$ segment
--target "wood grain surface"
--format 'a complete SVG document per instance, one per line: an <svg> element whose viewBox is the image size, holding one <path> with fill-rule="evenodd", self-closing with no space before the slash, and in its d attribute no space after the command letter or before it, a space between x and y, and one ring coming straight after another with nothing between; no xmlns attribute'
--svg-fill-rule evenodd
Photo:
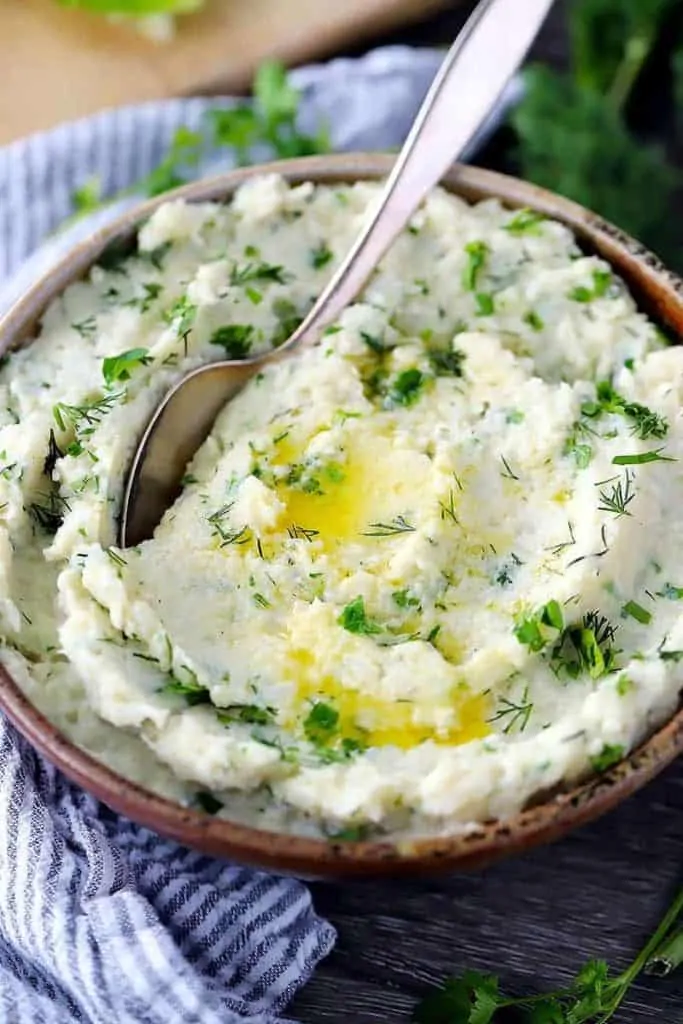
<svg viewBox="0 0 683 1024"><path fill-rule="evenodd" d="M0 143L111 106L183 94L242 91L248 87L258 64L266 57L277 57L292 64L321 58L370 36L427 16L445 5L457 8L462 0L344 0L330 4L314 0L210 0L200 12L182 18L176 38L169 44L153 43L126 26L113 25L87 12L59 7L53 0L0 0L0 51L3 67L3 83L0 89Z"/></svg>
<svg viewBox="0 0 683 1024"><path fill-rule="evenodd" d="M504 987L518 994L544 990L566 982L586 958L601 957L622 968L654 929L677 885L683 883L683 762L679 762L646 789L596 823L555 844L481 872L442 880L407 883L320 884L312 886L317 910L334 923L339 934L337 947L292 1005L288 1015L309 1024L406 1024L416 1000L433 984L467 966L499 973ZM633 988L613 1024L683 1024L683 973L666 980L645 979Z"/></svg>

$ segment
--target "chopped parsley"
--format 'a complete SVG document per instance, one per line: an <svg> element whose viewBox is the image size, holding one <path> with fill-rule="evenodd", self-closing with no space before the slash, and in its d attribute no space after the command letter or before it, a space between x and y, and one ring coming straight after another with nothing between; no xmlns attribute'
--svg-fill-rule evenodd
<svg viewBox="0 0 683 1024"><path fill-rule="evenodd" d="M408 407L414 404L420 396L421 391L426 381L425 375L418 368L410 368L399 373L390 385L387 396L391 404Z"/></svg>
<svg viewBox="0 0 683 1024"><path fill-rule="evenodd" d="M472 241L465 246L465 252L467 256L467 261L463 273L462 283L465 290L474 292L476 290L480 274L484 267L488 258L490 251L489 245L482 241Z"/></svg>
<svg viewBox="0 0 683 1024"><path fill-rule="evenodd" d="M525 235L537 235L542 234L538 226L546 220L545 216L539 212L528 208L523 208L517 212L513 218L504 225L504 229L511 234L516 236Z"/></svg>
<svg viewBox="0 0 683 1024"><path fill-rule="evenodd" d="M514 627L514 634L518 642L528 647L531 652L539 652L543 650L554 636L564 628L564 620L562 610L557 600L551 600L531 615L520 618Z"/></svg>
<svg viewBox="0 0 683 1024"><path fill-rule="evenodd" d="M239 723L266 726L274 723L276 716L276 712L274 708L267 706L262 706L251 704L240 704L222 708L217 713L217 718L223 724Z"/></svg>
<svg viewBox="0 0 683 1024"><path fill-rule="evenodd" d="M534 331L539 332L543 330L545 326L545 323L538 313L534 310L529 310L523 317L523 321L533 329Z"/></svg>
<svg viewBox="0 0 683 1024"><path fill-rule="evenodd" d="M579 286L571 290L567 296L572 300L581 303L588 303L596 299L604 297L607 292L612 281L612 275L611 271L595 270L592 273L593 287Z"/></svg>
<svg viewBox="0 0 683 1024"><path fill-rule="evenodd" d="M464 352L458 349L428 349L427 356L431 370L437 376L446 376L463 377L463 364L466 357Z"/></svg>
<svg viewBox="0 0 683 1024"><path fill-rule="evenodd" d="M211 703L210 693L208 689L200 685L194 675L190 674L188 680L181 680L171 673L169 673L167 682L160 687L159 692L164 694L181 696L185 698L186 703L190 706Z"/></svg>
<svg viewBox="0 0 683 1024"><path fill-rule="evenodd" d="M238 286L253 282L272 282L284 285L289 277L282 266L270 264L263 262L250 262L241 267L236 265L231 269L229 280L230 286Z"/></svg>
<svg viewBox="0 0 683 1024"><path fill-rule="evenodd" d="M316 746L327 744L337 734L339 723L339 712L330 705L323 702L315 702L303 723L304 734L308 740Z"/></svg>
<svg viewBox="0 0 683 1024"><path fill-rule="evenodd" d="M146 348L135 348L104 359L102 365L102 374L106 385L110 387L116 382L129 380L132 372L136 367L145 366L152 361Z"/></svg>
<svg viewBox="0 0 683 1024"><path fill-rule="evenodd" d="M311 266L315 269L323 269L333 258L333 254L325 242L321 242L318 246L310 250L309 257Z"/></svg>
<svg viewBox="0 0 683 1024"><path fill-rule="evenodd" d="M601 773L616 765L623 758L625 751L623 745L613 744L605 744L599 754L590 758L591 766L594 772Z"/></svg>
<svg viewBox="0 0 683 1024"><path fill-rule="evenodd" d="M595 611L590 611L584 615L581 622L566 626L551 652L550 667L558 675L564 673L573 679L586 672L594 680L613 670L616 653L613 646L616 629L606 618Z"/></svg>
<svg viewBox="0 0 683 1024"><path fill-rule="evenodd" d="M665 418L639 403L630 401L618 393L608 380L597 383L596 390L596 398L592 401L584 402L581 408L582 414L589 418L597 418L604 414L614 414L621 415L631 421L633 434L643 440L652 437L658 439L664 438L668 431L668 424Z"/></svg>
<svg viewBox="0 0 683 1024"><path fill-rule="evenodd" d="M367 617L363 596L359 596L345 606L337 620L340 625L349 632L361 635L375 635L383 632L382 627Z"/></svg>
<svg viewBox="0 0 683 1024"><path fill-rule="evenodd" d="M495 302L492 294L479 292L475 294L476 310L476 315L480 317L493 315L495 311Z"/></svg>
<svg viewBox="0 0 683 1024"><path fill-rule="evenodd" d="M223 347L229 359L242 359L247 357L250 351L255 332L254 326L249 324L233 324L221 326L211 334L210 344Z"/></svg>
<svg viewBox="0 0 683 1024"><path fill-rule="evenodd" d="M164 317L166 322L175 326L177 337L182 340L186 351L188 339L196 318L197 312L197 306L189 300L188 295L183 295L176 301L166 313Z"/></svg>
<svg viewBox="0 0 683 1024"><path fill-rule="evenodd" d="M399 608L404 609L413 608L411 607L420 608L420 601L407 589L392 592L392 599Z"/></svg>

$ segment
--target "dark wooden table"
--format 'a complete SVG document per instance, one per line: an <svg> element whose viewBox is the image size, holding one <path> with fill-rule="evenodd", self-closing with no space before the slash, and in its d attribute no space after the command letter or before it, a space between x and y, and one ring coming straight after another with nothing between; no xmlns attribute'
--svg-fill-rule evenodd
<svg viewBox="0 0 683 1024"><path fill-rule="evenodd" d="M643 791L603 819L559 842L479 873L407 883L314 884L315 905L339 930L338 946L292 1006L289 1014L308 1024L327 1022L334 1024L397 1024L408 1021L415 1001L434 983L468 966L500 974L503 986L519 993L550 989L568 980L584 960L603 956L618 968L628 962L658 922L678 884L683 884L683 763L678 763ZM683 1024L683 973L667 981L643 979L615 1018L615 1024ZM421 26L375 42L405 42L421 45L448 44L464 20L463 7L455 6ZM560 65L567 57L561 3L536 44L534 57Z"/></svg>

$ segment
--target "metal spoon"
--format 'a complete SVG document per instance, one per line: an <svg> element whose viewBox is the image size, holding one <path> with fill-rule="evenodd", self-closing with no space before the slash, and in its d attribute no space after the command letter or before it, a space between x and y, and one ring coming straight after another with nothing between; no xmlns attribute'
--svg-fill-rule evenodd
<svg viewBox="0 0 683 1024"><path fill-rule="evenodd" d="M132 546L151 536L162 515L177 497L187 464L208 435L220 410L263 366L289 356L293 351L316 342L323 328L338 318L344 308L356 298L377 264L423 200L463 150L490 112L514 71L518 68L554 0L482 0L450 49L424 101L377 204L355 244L297 330L279 348L250 359L214 362L190 372L170 390L147 425L133 460L125 492L120 523L120 546Z"/></svg>

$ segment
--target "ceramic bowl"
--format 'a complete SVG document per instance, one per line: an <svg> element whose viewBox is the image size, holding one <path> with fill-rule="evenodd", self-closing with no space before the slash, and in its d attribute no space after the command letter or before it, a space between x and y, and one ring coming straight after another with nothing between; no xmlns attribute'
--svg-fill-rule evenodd
<svg viewBox="0 0 683 1024"><path fill-rule="evenodd" d="M311 878L338 878L352 876L407 876L476 868L556 838L610 810L645 784L673 760L683 748L683 710L679 712L641 744L639 748L610 771L568 788L537 796L531 805L507 820L486 822L467 834L394 841L389 838L359 842L337 842L279 834L212 817L168 801L124 779L75 746L30 703L5 669L0 666L0 705L21 733L66 775L115 810L165 836L205 852L244 863ZM481 169L456 165L442 183L447 189L471 201L497 197L511 207L530 207L565 223L575 232L584 248L605 258L628 284L643 310L676 336L683 333L683 282L669 272L641 245L581 206L519 180ZM0 325L0 351L30 343L45 307L73 281L85 275L107 245L130 237L139 223L170 196L166 194L133 209L69 253L18 302ZM308 158L268 165L267 170L280 172L290 182L334 183L381 179L391 169L392 156L359 154ZM226 200L242 182L264 171L263 166L238 170L184 187L171 194L191 201Z"/></svg>

